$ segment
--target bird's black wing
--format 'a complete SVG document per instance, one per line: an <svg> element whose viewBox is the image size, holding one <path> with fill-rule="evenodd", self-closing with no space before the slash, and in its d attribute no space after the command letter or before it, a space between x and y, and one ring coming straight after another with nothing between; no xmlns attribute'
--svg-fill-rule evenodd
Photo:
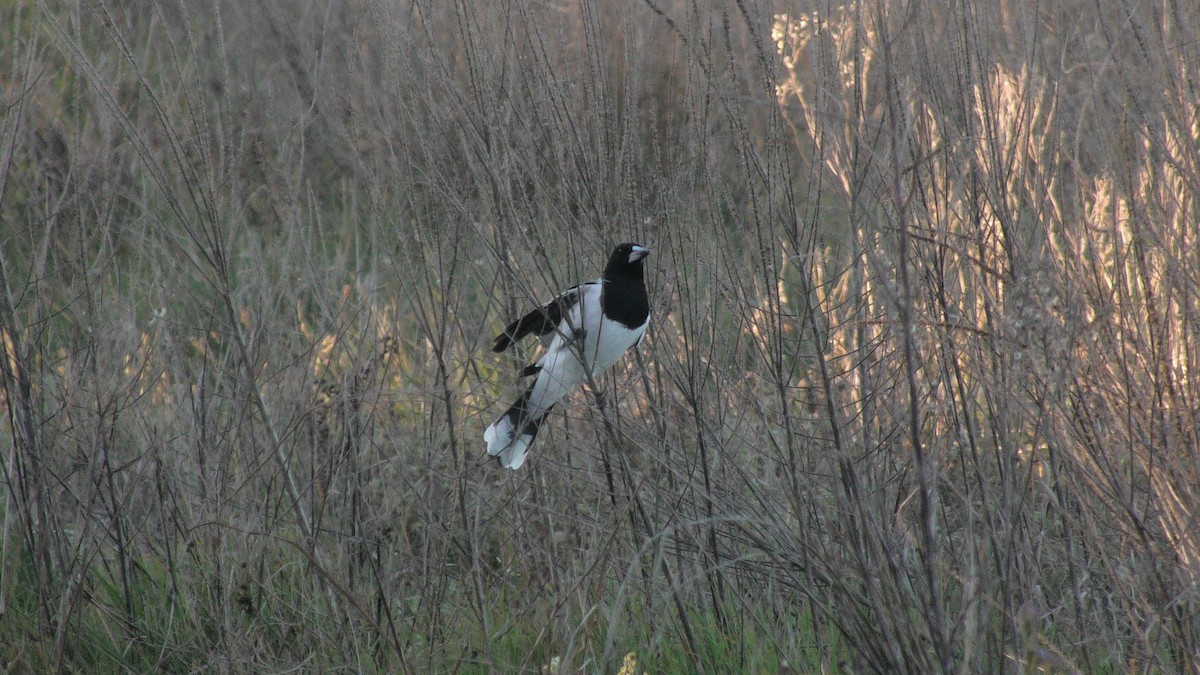
<svg viewBox="0 0 1200 675"><path fill-rule="evenodd" d="M541 336L548 335L556 330L564 317L579 300L582 286L577 286L557 296L550 302L532 311L508 325L496 339L493 348L493 352L503 352L513 344L531 333Z"/></svg>

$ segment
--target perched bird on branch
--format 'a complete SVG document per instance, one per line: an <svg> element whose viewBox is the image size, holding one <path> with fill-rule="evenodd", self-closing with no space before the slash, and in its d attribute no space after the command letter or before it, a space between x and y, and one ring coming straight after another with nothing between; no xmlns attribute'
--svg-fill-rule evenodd
<svg viewBox="0 0 1200 675"><path fill-rule="evenodd" d="M503 467L515 470L523 464L542 423L553 406L573 389L589 381L611 366L629 349L640 343L649 322L649 304L643 274L643 260L650 250L633 243L622 243L614 249L601 278L581 284L563 292L549 302L508 325L495 341L493 351L502 352L529 334L536 334L549 344L546 351L537 362L522 369L521 377L535 376L533 383L484 433L488 454L497 458Z"/></svg>

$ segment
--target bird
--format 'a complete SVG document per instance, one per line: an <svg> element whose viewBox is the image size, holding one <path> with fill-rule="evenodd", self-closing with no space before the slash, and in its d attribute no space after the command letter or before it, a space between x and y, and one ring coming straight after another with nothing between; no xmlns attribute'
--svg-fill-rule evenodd
<svg viewBox="0 0 1200 675"><path fill-rule="evenodd" d="M553 407L570 391L607 370L629 349L639 345L646 332L650 317L649 301L644 280L643 260L650 250L631 241L614 247L601 278L577 285L559 294L552 300L509 324L495 340L492 349L499 354L529 334L536 334L548 345L539 360L521 370L520 377L535 377L534 381L508 409L487 428L484 434L488 455L497 458L502 467L515 470L523 464L543 422Z"/></svg>

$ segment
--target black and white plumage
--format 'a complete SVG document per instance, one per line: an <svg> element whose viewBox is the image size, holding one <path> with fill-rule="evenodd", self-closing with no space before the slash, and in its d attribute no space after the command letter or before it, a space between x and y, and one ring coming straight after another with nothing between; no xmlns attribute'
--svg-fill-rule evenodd
<svg viewBox="0 0 1200 675"><path fill-rule="evenodd" d="M609 259L602 278L578 285L560 294L553 300L513 322L496 339L492 351L501 352L531 333L549 341L547 349L538 361L522 370L521 376L536 376L534 382L510 408L486 429L484 436L489 455L497 457L502 466L515 470L522 465L542 423L553 406L572 390L613 365L627 350L640 342L649 323L649 304L643 274L643 260L650 251L636 244L624 243L615 248Z"/></svg>

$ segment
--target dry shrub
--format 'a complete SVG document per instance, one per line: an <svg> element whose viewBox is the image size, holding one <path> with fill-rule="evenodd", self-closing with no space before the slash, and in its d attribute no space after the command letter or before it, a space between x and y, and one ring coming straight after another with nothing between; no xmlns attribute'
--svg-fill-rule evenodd
<svg viewBox="0 0 1200 675"><path fill-rule="evenodd" d="M632 650L646 669L947 671L1195 668L1197 646L1196 291L1198 14L1187 3L958 6L872 1L761 10L743 4L644 3L621 15L598 3L77 3L4 4L2 145L0 375L9 443L4 454L3 659L15 668L463 670L617 670ZM480 436L529 353L497 358L485 349L505 318L596 272L612 244L630 239L650 245L654 328L637 355L559 408L527 467L510 475L484 460Z"/></svg>
<svg viewBox="0 0 1200 675"><path fill-rule="evenodd" d="M880 440L844 451L842 510L863 518L848 531L870 528L854 559L860 573L846 576L842 556L818 556L837 598L839 621L861 635L865 662L881 669L930 670L960 662L1092 670L1109 663L1176 669L1196 661L1194 538L1185 534L1196 520L1195 420L1186 365L1194 361L1189 250L1194 231L1195 126L1178 104L1194 94L1195 53L1182 36L1197 22L1195 11L1176 4L1160 15L1116 3L1062 8L1062 21L1093 30L1040 34L1040 19L1018 7L938 9L902 3L856 3L827 11L777 16L773 35L787 71L776 93L795 131L822 158L828 183L848 205L858 281L828 301L825 322L849 327L830 341L854 362L841 399L855 437ZM1138 620L1115 623L1099 618L1112 612Z"/></svg>

